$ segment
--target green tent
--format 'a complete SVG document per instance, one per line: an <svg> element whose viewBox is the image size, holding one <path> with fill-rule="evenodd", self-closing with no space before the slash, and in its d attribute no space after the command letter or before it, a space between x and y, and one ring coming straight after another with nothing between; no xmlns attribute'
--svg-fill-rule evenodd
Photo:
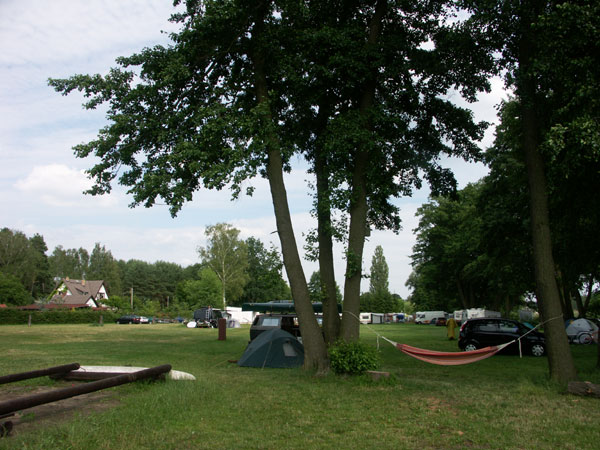
<svg viewBox="0 0 600 450"><path fill-rule="evenodd" d="M289 368L302 366L304 359L304 352L303 345L291 334L278 328L263 332L252 341L247 347L244 353L238 362L238 366L251 367Z"/></svg>

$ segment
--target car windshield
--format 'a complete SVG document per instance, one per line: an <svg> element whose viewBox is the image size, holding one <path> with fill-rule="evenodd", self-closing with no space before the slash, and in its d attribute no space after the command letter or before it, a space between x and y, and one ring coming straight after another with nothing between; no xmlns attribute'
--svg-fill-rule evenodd
<svg viewBox="0 0 600 450"><path fill-rule="evenodd" d="M264 317L262 322L262 326L271 327L278 327L280 323L280 318L278 317Z"/></svg>

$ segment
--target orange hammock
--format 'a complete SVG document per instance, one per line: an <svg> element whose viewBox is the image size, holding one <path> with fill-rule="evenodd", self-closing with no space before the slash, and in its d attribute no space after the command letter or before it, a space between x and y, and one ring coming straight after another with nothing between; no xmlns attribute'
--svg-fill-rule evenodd
<svg viewBox="0 0 600 450"><path fill-rule="evenodd" d="M444 352L422 349L403 344L399 344L382 336L381 337L393 345L399 350L408 355L426 362L439 365L458 365L467 364L479 361L492 356L510 344L514 341L496 346L491 346L471 351L459 352Z"/></svg>

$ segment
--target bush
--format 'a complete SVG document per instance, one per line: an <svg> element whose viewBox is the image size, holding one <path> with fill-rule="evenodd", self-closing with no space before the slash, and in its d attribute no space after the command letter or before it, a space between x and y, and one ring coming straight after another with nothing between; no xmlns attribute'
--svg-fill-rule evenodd
<svg viewBox="0 0 600 450"><path fill-rule="evenodd" d="M356 342L338 342L329 349L330 360L333 371L337 374L359 375L369 370L377 370L380 366L380 360L378 352L375 348Z"/></svg>
<svg viewBox="0 0 600 450"><path fill-rule="evenodd" d="M2 308L0 311L0 325L20 325L28 323L30 313L32 317L32 324L75 324L98 323L102 314L104 323L114 323L119 316L110 311L96 311L89 309L70 310L69 309L38 311L19 310L14 308Z"/></svg>

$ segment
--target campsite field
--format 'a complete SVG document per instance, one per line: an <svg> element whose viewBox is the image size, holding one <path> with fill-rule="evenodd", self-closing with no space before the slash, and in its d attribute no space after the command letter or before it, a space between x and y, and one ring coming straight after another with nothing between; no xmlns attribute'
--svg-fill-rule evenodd
<svg viewBox="0 0 600 450"><path fill-rule="evenodd" d="M35 449L224 448L297 449L379 448L580 449L599 448L600 400L567 395L547 380L547 358L496 356L471 365L451 367L435 366L408 357L385 342L380 342L383 369L393 374L390 380L375 382L366 378L316 377L301 370L241 368L227 361L239 359L248 342L249 328L227 330L227 341L218 341L216 329L190 329L174 324L136 325L107 325L101 326L67 325L0 326L1 357L0 375L65 364L154 366L169 363L175 369L193 373L198 381L139 382L56 403L48 409L25 410L11 436L0 438L0 449ZM373 326L374 330L395 341L429 349L459 351L455 342L446 341L444 327L389 324ZM29 392L63 387L72 383L41 378L0 386L0 401ZM600 371L595 369L597 346L571 346L581 379L600 383ZM376 346L378 341L370 329L361 328L362 340Z"/></svg>

